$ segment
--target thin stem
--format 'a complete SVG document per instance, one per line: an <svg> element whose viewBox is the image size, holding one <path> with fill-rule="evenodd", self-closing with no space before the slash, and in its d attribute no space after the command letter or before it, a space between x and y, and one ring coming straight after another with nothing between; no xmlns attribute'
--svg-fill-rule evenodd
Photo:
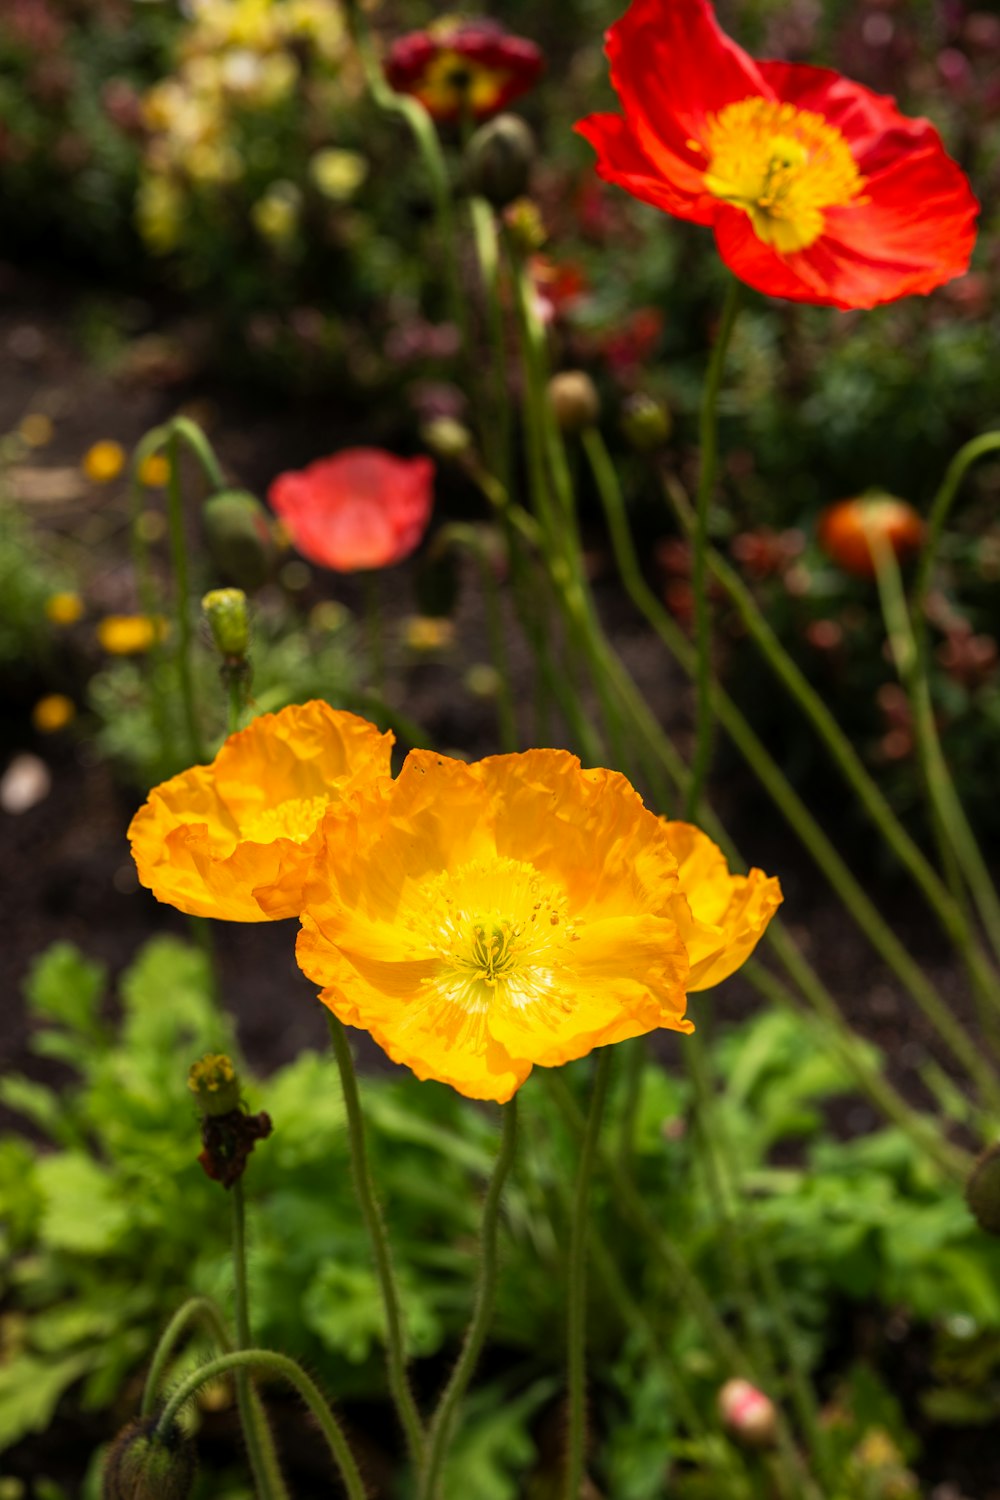
<svg viewBox="0 0 1000 1500"><path fill-rule="evenodd" d="M500 1148L484 1204L480 1235L480 1256L479 1279L474 1310L458 1361L430 1422L427 1447L427 1461L420 1490L421 1500L438 1500L443 1469L456 1413L465 1394L479 1359L490 1325L495 1299L497 1275L497 1245L500 1207L504 1186L515 1157L517 1126L517 1100L515 1095L502 1108L502 1131Z"/></svg>
<svg viewBox="0 0 1000 1500"><path fill-rule="evenodd" d="M227 663L222 667L227 693L228 721L228 733L233 734L239 731L241 727L245 694L244 690L243 663L233 667Z"/></svg>
<svg viewBox="0 0 1000 1500"><path fill-rule="evenodd" d="M194 762L202 762L204 757L196 707L191 660L192 636L189 577L181 485L179 438L176 430L172 429L167 440L169 467L168 494L168 516L171 557L174 576L175 617L178 631L177 662L181 691L182 703L190 754Z"/></svg>
<svg viewBox="0 0 1000 1500"><path fill-rule="evenodd" d="M948 467L941 485L932 503L925 542L918 562L912 590L910 608L919 657L923 658L926 648L926 602L938 550L945 526L962 482L968 469L981 458L992 452L1000 451L1000 432L990 432L968 442L957 453Z"/></svg>
<svg viewBox="0 0 1000 1500"><path fill-rule="evenodd" d="M564 1500L579 1500L585 1472L586 1424L586 1270L589 1194L610 1077L612 1054L610 1046L598 1050L591 1088L591 1102L581 1146L570 1230L567 1297L567 1350L568 1426Z"/></svg>
<svg viewBox="0 0 1000 1500"><path fill-rule="evenodd" d="M142 530L143 499L144 489L140 475L145 461L165 444L168 428L158 427L146 434L137 445L133 455L129 483L129 530L131 554L139 601L142 611L154 626L149 653L149 683L153 721L160 750L161 774L173 767L175 751L163 681L163 644L155 627L158 613L156 592L150 562L150 550Z"/></svg>
<svg viewBox="0 0 1000 1500"><path fill-rule="evenodd" d="M468 203L480 276L486 297L488 333L490 340L494 389L495 422L488 423L484 437L492 454L488 464L506 490L510 487L511 452L513 416L506 366L506 347L503 308L499 292L499 252L495 218L491 205L482 197L472 197Z"/></svg>
<svg viewBox="0 0 1000 1500"><path fill-rule="evenodd" d="M348 1125L352 1170L357 1194L369 1236L376 1272L380 1285L386 1321L389 1384L400 1422L403 1427L412 1465L419 1471L425 1444L425 1434L409 1383L404 1329L397 1286L384 1222L376 1195L367 1154L363 1115L351 1052L341 1021L331 1013L328 1017L330 1036L339 1070Z"/></svg>
<svg viewBox="0 0 1000 1500"><path fill-rule="evenodd" d="M384 695L385 683L385 646L380 592L379 575L375 570L365 570L362 575L363 583L366 633L372 688L380 697Z"/></svg>
<svg viewBox="0 0 1000 1500"><path fill-rule="evenodd" d="M625 1043L626 1061L623 1105L619 1131L618 1156L620 1170L626 1174L632 1171L637 1121L641 1105L646 1063L648 1052L647 1042L645 1036L638 1036Z"/></svg>
<svg viewBox="0 0 1000 1500"><path fill-rule="evenodd" d="M969 1035L887 923L739 710L718 683L712 685L714 711L723 727L867 937L903 983L962 1064L977 1081L984 1100L997 1101L999 1093L995 1075ZM603 505L618 569L629 596L685 671L692 675L697 668L693 648L643 579L629 530L617 476L600 434L593 428L583 438ZM646 722L643 728L649 742L666 757L668 748L657 725ZM688 774L671 751L671 774L681 781Z"/></svg>
<svg viewBox="0 0 1000 1500"><path fill-rule="evenodd" d="M468 548L475 558L479 573L486 614L487 632L493 666L497 676L497 713L500 742L504 752L517 751L519 742L516 719L510 661L502 612L500 591L493 561L476 528L456 522L447 528L447 538Z"/></svg>
<svg viewBox="0 0 1000 1500"><path fill-rule="evenodd" d="M707 777L711 753L712 709L711 694L711 612L706 571L710 506L715 492L718 452L718 402L726 356L740 302L740 283L731 276L702 394L699 422L700 464L693 535L693 563L692 584L694 601L697 651L695 748L684 816L690 821L696 809Z"/></svg>
<svg viewBox="0 0 1000 1500"><path fill-rule="evenodd" d="M148 1371L140 1412L143 1418L152 1414L167 1365L176 1347L191 1326L200 1322L221 1352L232 1352L233 1345L220 1310L209 1297L195 1296L184 1302L171 1319L160 1338Z"/></svg>
<svg viewBox="0 0 1000 1500"><path fill-rule="evenodd" d="M234 1374L237 1396L237 1401L248 1457L260 1500L274 1500L285 1493L277 1469L277 1461L263 1411L246 1368L237 1367ZM232 1213L232 1254L234 1278L234 1313L237 1350L248 1349L252 1344L249 1317L246 1264L245 1227L245 1204L242 1178L236 1178L230 1193ZM281 1487L279 1492L274 1484L275 1477Z"/></svg>
<svg viewBox="0 0 1000 1500"><path fill-rule="evenodd" d="M258 1371L284 1380L296 1390L309 1408L325 1438L345 1485L349 1500L367 1500L366 1490L356 1463L338 1422L316 1384L294 1360L273 1351L249 1349L224 1354L194 1371L182 1381L170 1395L158 1420L155 1436L161 1438L169 1431L185 1405L206 1384L228 1373Z"/></svg>

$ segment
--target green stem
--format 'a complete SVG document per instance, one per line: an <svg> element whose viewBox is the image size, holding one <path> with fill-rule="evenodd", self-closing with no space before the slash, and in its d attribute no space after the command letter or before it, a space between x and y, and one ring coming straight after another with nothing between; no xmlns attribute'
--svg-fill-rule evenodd
<svg viewBox="0 0 1000 1500"><path fill-rule="evenodd" d="M695 748L684 816L689 821L697 808L708 773L712 744L711 657L711 612L706 571L710 509L715 490L718 461L718 401L727 353L740 302L740 283L732 276L729 281L719 327L711 355L701 401L699 421L700 464L693 535L693 567L692 580L695 614L697 660L695 732Z"/></svg>
<svg viewBox="0 0 1000 1500"><path fill-rule="evenodd" d="M570 1231L567 1296L567 1350L568 1426L564 1500L579 1500L585 1475L586 1417L586 1269L588 1226L588 1200L610 1078L612 1051L609 1046L598 1051L591 1089L591 1102L581 1146Z"/></svg>
<svg viewBox="0 0 1000 1500"><path fill-rule="evenodd" d="M666 1274L667 1284L674 1288L678 1301L685 1305L712 1345L720 1362L731 1372L742 1376L762 1388L764 1384L763 1376L732 1335L716 1311L712 1300L668 1235L660 1229L642 1196L631 1180L616 1172L614 1165L602 1152L601 1164L608 1189L619 1213L641 1237ZM778 1404L776 1411L779 1447L784 1461L798 1478L798 1500L824 1500L813 1479L804 1467L783 1411ZM552 1097L571 1132L580 1140L585 1136L585 1121L561 1072L553 1069L546 1078Z"/></svg>
<svg viewBox="0 0 1000 1500"><path fill-rule="evenodd" d="M267 1420L247 1369L236 1366L234 1373L238 1406L248 1457L260 1500L286 1500L286 1493L280 1474ZM245 1235L245 1204L242 1179L238 1177L231 1188L232 1222L232 1253L234 1277L234 1312L237 1350L246 1350L252 1345L247 1284Z"/></svg>
<svg viewBox="0 0 1000 1500"><path fill-rule="evenodd" d="M618 1158L620 1172L628 1175L632 1171L637 1121L641 1104L648 1048L646 1038L640 1035L623 1044L626 1051L626 1061L623 1105L619 1131Z"/></svg>
<svg viewBox="0 0 1000 1500"><path fill-rule="evenodd" d="M507 637L502 612L500 591L494 565L487 548L475 527L458 523L454 523L446 528L445 537L467 548L472 554L477 564L486 614L487 631L491 657L498 683L497 712L500 741L504 753L518 750L519 739L517 728L510 660L507 648Z"/></svg>
<svg viewBox="0 0 1000 1500"><path fill-rule="evenodd" d="M917 754L928 793L937 835L943 846L956 856L995 954L1000 958L1000 901L944 759L935 724L925 665L920 660L895 554L882 537L871 534L868 541L873 553L883 617L898 674L910 701ZM974 967L971 972L978 996L985 1006L1000 1010L1000 991L995 983L982 986L980 974Z"/></svg>
<svg viewBox="0 0 1000 1500"><path fill-rule="evenodd" d="M233 666L227 663L222 667L227 690L228 720L228 734L234 734L240 730L244 705L244 680L242 672L243 663Z"/></svg>
<svg viewBox="0 0 1000 1500"><path fill-rule="evenodd" d="M170 1395L158 1420L155 1437L161 1439L168 1433L186 1404L204 1385L229 1373L258 1371L286 1381L298 1392L310 1410L326 1440L344 1483L349 1500L367 1500L366 1491L359 1470L339 1424L317 1386L294 1360L273 1351L249 1349L235 1351L218 1357L187 1376Z"/></svg>
<svg viewBox="0 0 1000 1500"><path fill-rule="evenodd" d="M172 429L166 443L169 461L168 500L168 517L171 557L174 576L175 617L178 633L177 662L183 709L191 758L196 763L203 762L204 756L195 700L191 658L192 633L187 545L185 534L181 484L179 439L177 431Z"/></svg>
<svg viewBox="0 0 1000 1500"><path fill-rule="evenodd" d="M421 1500L438 1500L443 1470L455 1417L478 1362L488 1331L494 1307L497 1277L497 1245L500 1207L504 1186L515 1157L517 1125L517 1100L515 1094L502 1109L502 1132L500 1148L484 1204L480 1235L480 1256L479 1279L474 1310L458 1361L430 1422L427 1445L427 1461L420 1489Z"/></svg>
<svg viewBox="0 0 1000 1500"><path fill-rule="evenodd" d="M169 430L185 442L199 463L210 486L217 491L226 488L226 480L216 455L202 430L191 419L181 416L175 416L169 424Z"/></svg>
<svg viewBox="0 0 1000 1500"><path fill-rule="evenodd" d="M378 573L373 570L365 570L362 575L364 595L365 621L372 686L378 696L384 696L385 684L385 645Z"/></svg>
<svg viewBox="0 0 1000 1500"><path fill-rule="evenodd" d="M152 716L160 751L161 774L166 775L174 766L175 754L168 705L164 690L163 672L164 650L155 626L159 610L150 561L150 549L142 533L143 495L144 489L140 476L144 462L165 444L168 433L167 427L158 427L146 434L137 445L132 458L129 484L130 544L139 601L142 611L154 625L153 635L148 658Z"/></svg>
<svg viewBox="0 0 1000 1500"><path fill-rule="evenodd" d="M510 481L513 416L506 367L506 346L503 307L499 293L499 253L495 217L492 209L485 199L474 197L468 202L481 283L485 292L494 390L495 422L490 422L484 435L489 467L506 491L510 489Z"/></svg>
<svg viewBox="0 0 1000 1500"><path fill-rule="evenodd" d="M159 1340L148 1372L140 1412L142 1418L152 1415L165 1370L176 1347L191 1325L200 1322L221 1352L231 1352L233 1346L221 1311L209 1297L195 1296L184 1302L171 1319Z"/></svg>
<svg viewBox="0 0 1000 1500"><path fill-rule="evenodd" d="M408 1380L405 1338L399 1296L384 1222L376 1195L367 1153L363 1116L351 1051L341 1022L331 1013L328 1017L330 1036L339 1070L348 1125L351 1158L355 1187L367 1229L381 1291L386 1321L389 1384L400 1422L404 1430L411 1462L415 1470L419 1470L425 1446L425 1434Z"/></svg>
<svg viewBox="0 0 1000 1500"><path fill-rule="evenodd" d="M720 723L825 875L852 916L886 962L890 965L955 1055L978 1084L984 1099L996 1106L1000 1099L995 1075L969 1035L887 923L736 706L718 684L712 684L713 706ZM593 429L584 434L584 443L603 505L616 561L628 595L685 671L692 675L697 670L693 648L643 579L626 519L621 491L610 457L599 433ZM655 743L657 726L644 725L647 736ZM674 758L674 775L683 776Z"/></svg>
<svg viewBox="0 0 1000 1500"><path fill-rule="evenodd" d="M910 611L919 655L922 661L926 650L926 601L940 542L954 502L966 473L975 462L992 452L1000 451L1000 432L991 432L979 436L964 445L955 456L948 467L941 485L932 503L925 542L918 562L911 595Z"/></svg>

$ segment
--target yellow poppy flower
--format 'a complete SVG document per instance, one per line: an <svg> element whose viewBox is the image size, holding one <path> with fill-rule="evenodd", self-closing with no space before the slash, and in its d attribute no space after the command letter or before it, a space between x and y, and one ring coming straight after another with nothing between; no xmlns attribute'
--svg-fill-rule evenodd
<svg viewBox="0 0 1000 1500"><path fill-rule="evenodd" d="M46 599L44 608L47 619L53 624L67 626L75 623L83 616L84 606L80 595L72 591L62 591L51 595Z"/></svg>
<svg viewBox="0 0 1000 1500"><path fill-rule="evenodd" d="M252 922L298 915L301 885L319 848L321 816L330 805L389 774L393 737L351 713L335 710L321 700L262 716L226 740L211 765L196 766L156 787L133 819L128 832L140 880L159 899L189 914ZM281 894L265 912L254 897L281 881Z"/></svg>
<svg viewBox="0 0 1000 1500"><path fill-rule="evenodd" d="M306 887L297 958L306 974L324 987L320 999L344 1022L368 1030L392 1058L471 1097L507 1101L536 1065L556 1066L607 1044L662 1028L691 1031L684 1009L693 968L683 934L690 934L699 970L725 969L727 921L715 923L716 876L696 870L695 914L688 903L669 826L648 811L623 775L605 770L583 770L576 758L560 750L536 750L467 764L424 751L411 752L396 782L382 783L370 797L332 809L324 821L324 847ZM742 925L733 916L731 930L744 958Z"/></svg>
<svg viewBox="0 0 1000 1500"><path fill-rule="evenodd" d="M126 454L124 448L114 440L101 440L90 447L82 459L81 464L86 477L95 483L107 483L118 477L124 469L126 462Z"/></svg>
<svg viewBox="0 0 1000 1500"><path fill-rule="evenodd" d="M76 715L74 702L64 694L49 694L38 700L32 710L32 722L35 729L42 733L55 733L68 725Z"/></svg>
<svg viewBox="0 0 1000 1500"><path fill-rule="evenodd" d="M691 966L688 989L693 992L711 988L730 976L749 957L783 899L779 881L754 868L745 876L730 874L722 852L702 830L685 823L662 820L669 847L679 864L679 881L693 918L691 926L681 923Z"/></svg>
<svg viewBox="0 0 1000 1500"><path fill-rule="evenodd" d="M140 654L150 650L156 641L164 639L167 633L167 623L162 616L133 615L109 615L98 621L96 633L99 644L104 651L113 655L129 655Z"/></svg>

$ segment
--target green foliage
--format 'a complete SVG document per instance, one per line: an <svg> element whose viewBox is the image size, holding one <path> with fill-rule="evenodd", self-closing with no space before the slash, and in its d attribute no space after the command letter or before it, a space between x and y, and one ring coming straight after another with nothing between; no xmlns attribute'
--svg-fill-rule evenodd
<svg viewBox="0 0 1000 1500"><path fill-rule="evenodd" d="M229 1297L228 1216L222 1191L197 1166L198 1130L185 1080L189 1061L207 1050L237 1052L231 1023L216 1009L206 957L173 938L147 944L120 982L121 1023L117 1033L102 1020L105 974L71 945L60 943L39 958L26 983L39 1053L73 1057L78 1077L61 1093L16 1075L4 1080L2 1098L50 1139L41 1151L12 1136L0 1140L0 1284L19 1333L0 1366L0 1445L44 1429L67 1391L91 1409L105 1409L147 1360L159 1330L187 1294ZM728 1306L731 1234L758 1235L774 1259L790 1316L813 1364L822 1359L841 1304L881 1302L939 1330L942 1351L924 1405L937 1421L996 1409L1000 1380L1000 1252L976 1228L954 1191L895 1129L844 1142L831 1138L824 1122L831 1102L850 1093L850 1080L803 1019L771 1011L721 1038L712 1061L721 1083L719 1118L750 1205L721 1238L696 1139L684 1126L690 1107L689 1086L658 1066L648 1065L635 1128L637 1186L722 1311ZM383 1312L351 1183L343 1104L332 1060L307 1052L263 1082L244 1075L250 1108L267 1107L276 1130L249 1163L251 1297L255 1330L262 1341L306 1360L336 1397L373 1397L383 1390ZM648 1249L624 1229L600 1178L595 1188L594 1223L644 1320L631 1330L599 1256L592 1271L591 1343L609 1372L595 1392L605 1483L617 1500L658 1500L671 1457L681 1494L693 1500L706 1473L729 1500L745 1495L742 1459L717 1430L713 1395L728 1374L686 1304L678 1301ZM506 1204L503 1266L492 1359L507 1371L472 1398L449 1472L453 1492L515 1500L536 1460L538 1419L560 1389L567 1203L576 1153L539 1075L522 1093L522 1150ZM475 1269L478 1201L495 1152L495 1121L453 1093L402 1074L362 1085L371 1150L394 1241L412 1350L419 1359L454 1345L469 1315ZM852 1376L862 1412L841 1457L847 1471L867 1427L883 1428L904 1457L910 1449L897 1417ZM586 1063L566 1074L582 1096L588 1084ZM624 1100L615 1099L607 1139L614 1141ZM760 1332L774 1334L762 1297ZM544 1465L533 1481L546 1494Z"/></svg>

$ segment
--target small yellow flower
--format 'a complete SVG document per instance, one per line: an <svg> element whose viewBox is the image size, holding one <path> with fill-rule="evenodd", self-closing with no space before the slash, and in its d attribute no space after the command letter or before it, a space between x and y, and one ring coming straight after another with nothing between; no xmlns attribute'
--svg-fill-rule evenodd
<svg viewBox="0 0 1000 1500"><path fill-rule="evenodd" d="M183 190L169 177L162 175L147 175L140 184L136 198L135 217L140 234L154 254L167 254L176 248L181 238L185 208L185 196Z"/></svg>
<svg viewBox="0 0 1000 1500"><path fill-rule="evenodd" d="M126 454L122 445L113 440L101 440L90 447L84 456L81 465L87 478L96 483L105 483L113 481L122 473L126 463Z"/></svg>
<svg viewBox="0 0 1000 1500"><path fill-rule="evenodd" d="M506 1101L536 1066L556 1066L600 1047L661 1028L687 1032L686 992L714 983L744 960L781 898L777 883L759 875L728 877L721 853L697 830L679 832L647 810L624 776L604 769L586 770L564 751L537 750L466 764L426 751L411 751L398 777L330 810L323 823L323 844L305 887L297 960L307 975L323 987L320 999L344 1022L367 1030L393 1059L470 1097ZM258 897L265 908L289 901L280 883ZM743 900L748 885L758 897Z"/></svg>
<svg viewBox="0 0 1000 1500"><path fill-rule="evenodd" d="M324 196L335 202L347 202L353 197L367 177L369 168L366 158L357 152L334 148L326 148L317 152L310 160L309 167L310 176L318 189Z"/></svg>
<svg viewBox="0 0 1000 1500"><path fill-rule="evenodd" d="M76 710L73 701L64 694L50 694L36 701L31 715L33 726L41 733L56 733L67 725L75 718Z"/></svg>
<svg viewBox="0 0 1000 1500"><path fill-rule="evenodd" d="M288 243L294 235L298 226L301 203L301 193L295 184L287 181L278 181L271 184L265 193L251 208L251 217L257 230L263 238L276 245L282 246Z"/></svg>
<svg viewBox="0 0 1000 1500"><path fill-rule="evenodd" d="M156 787L132 821L128 834L140 880L157 898L189 914L249 922L293 916L301 909L301 884L315 860L324 812L389 774L393 735L383 734L365 720L318 700L260 717L225 742L211 765L197 766ZM258 899L280 884L281 889L264 910Z"/></svg>
<svg viewBox="0 0 1000 1500"><path fill-rule="evenodd" d="M148 455L139 466L138 475L140 482L144 485L151 488L161 488L167 485L170 474L170 465L168 460L163 454L155 453Z"/></svg>
<svg viewBox="0 0 1000 1500"><path fill-rule="evenodd" d="M112 655L127 655L140 654L149 650L155 642L164 638L166 634L166 621L161 617L138 615L112 615L104 617L97 625L97 638L102 649Z"/></svg>
<svg viewBox="0 0 1000 1500"><path fill-rule="evenodd" d="M54 424L48 415L41 413L27 413L19 425L19 434L22 440L28 447L35 448L43 447L50 443L54 435Z"/></svg>
<svg viewBox="0 0 1000 1500"><path fill-rule="evenodd" d="M46 599L44 608L47 619L55 625L68 626L77 622L84 614L84 606L80 595L72 591L63 591L51 595Z"/></svg>
<svg viewBox="0 0 1000 1500"><path fill-rule="evenodd" d="M445 649L453 644L455 637L455 622L447 617L421 616L410 616L404 622L403 632L405 644L411 651L419 653L432 653Z"/></svg>

